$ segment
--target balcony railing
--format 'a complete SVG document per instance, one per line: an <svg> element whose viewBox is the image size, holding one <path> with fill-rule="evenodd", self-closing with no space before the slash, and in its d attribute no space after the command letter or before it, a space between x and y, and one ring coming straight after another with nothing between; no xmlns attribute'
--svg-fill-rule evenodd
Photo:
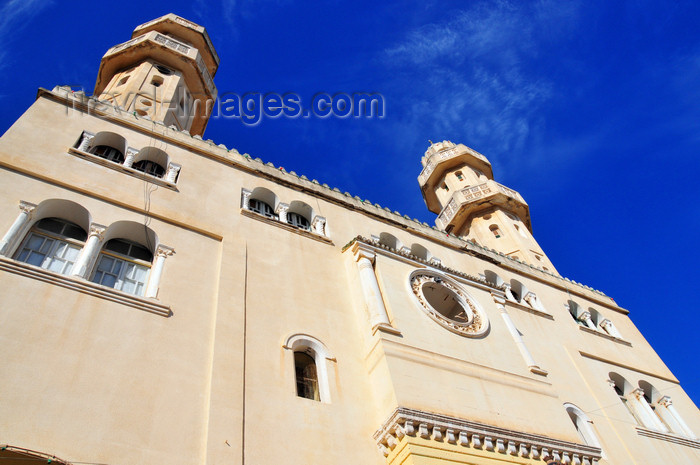
<svg viewBox="0 0 700 465"><path fill-rule="evenodd" d="M488 163L488 160L483 155L468 147L464 146L460 147L455 147L435 153L429 158L427 163L420 174L418 178L420 186L424 185L431 174L439 163L447 159L454 157L463 153L467 153L484 162Z"/></svg>
<svg viewBox="0 0 700 465"><path fill-rule="evenodd" d="M455 192L451 199L441 212L436 221L437 226L441 229L445 229L454 218L458 211L465 205L482 200L500 193L509 197L526 206L527 205L523 198L518 192L492 180L486 182L478 185L465 188Z"/></svg>

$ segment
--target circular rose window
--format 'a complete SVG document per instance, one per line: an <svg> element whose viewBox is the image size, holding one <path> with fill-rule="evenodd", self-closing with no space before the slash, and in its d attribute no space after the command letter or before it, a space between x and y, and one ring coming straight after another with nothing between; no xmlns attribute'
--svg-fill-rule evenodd
<svg viewBox="0 0 700 465"><path fill-rule="evenodd" d="M411 288L422 308L431 318L443 326L452 331L465 336L476 337L483 335L488 329L488 321L485 315L458 285L449 281L442 277L423 272L413 273L410 279Z"/></svg>

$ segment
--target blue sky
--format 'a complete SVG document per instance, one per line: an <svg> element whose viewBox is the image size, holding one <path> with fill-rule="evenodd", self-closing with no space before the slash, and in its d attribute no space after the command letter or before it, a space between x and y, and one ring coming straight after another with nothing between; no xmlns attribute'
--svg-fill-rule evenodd
<svg viewBox="0 0 700 465"><path fill-rule="evenodd" d="M695 242L700 228L699 150L700 146L700 2L666 1L408 2L404 1L298 2L279 0L120 2L117 9L112 2L12 0L0 7L0 103L0 129L5 130L33 102L37 88L64 84L81 85L92 93L101 56L111 46L129 39L133 27L170 11L206 26L222 61L215 79L219 92L297 92L306 100L318 92L380 92L386 100L386 116L382 119L265 119L254 128L232 118L211 120L205 137L432 224L435 216L426 210L416 180L428 139L462 142L490 158L498 181L519 191L530 205L535 237L562 275L604 291L631 312L630 316L697 403L700 397L697 355L700 346L695 315L698 310L700 249Z"/></svg>

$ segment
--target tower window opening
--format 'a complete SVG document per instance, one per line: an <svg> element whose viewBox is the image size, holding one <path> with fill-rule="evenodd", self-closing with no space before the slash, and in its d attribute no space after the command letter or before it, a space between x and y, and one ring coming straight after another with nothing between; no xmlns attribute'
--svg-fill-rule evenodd
<svg viewBox="0 0 700 465"><path fill-rule="evenodd" d="M314 358L305 352L294 352L295 372L296 378L297 396L311 400L320 401L316 364Z"/></svg>
<svg viewBox="0 0 700 465"><path fill-rule="evenodd" d="M441 187L446 191L449 191L449 188L446 183L443 183Z"/></svg>
<svg viewBox="0 0 700 465"><path fill-rule="evenodd" d="M494 224L489 227L489 228L493 234L496 238L500 238L502 234L498 226Z"/></svg>
<svg viewBox="0 0 700 465"><path fill-rule="evenodd" d="M151 85L155 87L160 87L163 83L164 81L162 76L153 76L151 81Z"/></svg>
<svg viewBox="0 0 700 465"><path fill-rule="evenodd" d="M168 76L166 75L170 75L174 72L173 71L166 67L162 65L155 65L155 68L162 74Z"/></svg>
<svg viewBox="0 0 700 465"><path fill-rule="evenodd" d="M457 178L459 181L463 181L464 179L463 173L461 171L457 171L455 174Z"/></svg>
<svg viewBox="0 0 700 465"><path fill-rule="evenodd" d="M125 84L128 81L129 77L130 76L125 76L118 82L117 86L121 86Z"/></svg>

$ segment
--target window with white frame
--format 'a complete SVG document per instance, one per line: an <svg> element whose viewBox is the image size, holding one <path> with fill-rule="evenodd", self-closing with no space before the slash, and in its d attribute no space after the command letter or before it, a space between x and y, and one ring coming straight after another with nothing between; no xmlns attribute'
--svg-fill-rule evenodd
<svg viewBox="0 0 700 465"><path fill-rule="evenodd" d="M267 203L261 200L255 199L250 199L249 201L248 208L249 210L260 214L266 217L271 218L278 218L278 215L275 213L273 208Z"/></svg>
<svg viewBox="0 0 700 465"><path fill-rule="evenodd" d="M295 392L298 397L304 398L328 404L331 401L329 379L333 376L328 374L328 365L330 360L334 360L330 355L326 346L314 337L303 334L295 334L287 339L284 348L291 350L293 356Z"/></svg>
<svg viewBox="0 0 700 465"><path fill-rule="evenodd" d="M140 296L144 294L153 256L147 248L134 242L123 239L111 239L104 245L99 257L92 279L96 283L132 294Z"/></svg>
<svg viewBox="0 0 700 465"><path fill-rule="evenodd" d="M33 265L62 274L69 274L82 248L87 237L85 230L76 224L59 218L45 218L36 222L15 254L15 259Z"/></svg>
<svg viewBox="0 0 700 465"><path fill-rule="evenodd" d="M298 213L292 212L287 212L287 222L293 226L306 230L310 230L310 223L308 219L302 215Z"/></svg>
<svg viewBox="0 0 700 465"><path fill-rule="evenodd" d="M564 406L580 437L585 444L591 446L601 448L600 442L594 430L592 422L581 409L570 403L566 403Z"/></svg>

